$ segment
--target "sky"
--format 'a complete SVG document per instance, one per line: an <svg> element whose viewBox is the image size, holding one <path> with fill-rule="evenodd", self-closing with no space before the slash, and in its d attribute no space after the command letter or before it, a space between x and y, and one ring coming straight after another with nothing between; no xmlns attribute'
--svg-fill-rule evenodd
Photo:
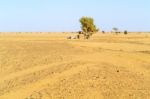
<svg viewBox="0 0 150 99"><path fill-rule="evenodd" d="M115 27L116 27L121 31L125 30L132 31L150 31L150 0L0 0L0 32L60 32L79 31L81 26L79 22L79 19L84 16L86 16L94 18L95 22L95 23L100 30L109 31L113 30L111 29Z"/></svg>

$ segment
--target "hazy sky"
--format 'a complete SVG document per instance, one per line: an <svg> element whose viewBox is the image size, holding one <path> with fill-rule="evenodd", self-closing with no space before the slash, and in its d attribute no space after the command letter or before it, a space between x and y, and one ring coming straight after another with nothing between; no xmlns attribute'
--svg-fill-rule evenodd
<svg viewBox="0 0 150 99"><path fill-rule="evenodd" d="M150 0L0 0L0 31L10 31L14 32L19 31L51 31L76 31L80 30L80 26L79 19L83 16L89 16L94 18L95 20L96 25L101 29L105 30L106 31L110 30L114 27L118 27L120 30L139 31L150 31Z"/></svg>

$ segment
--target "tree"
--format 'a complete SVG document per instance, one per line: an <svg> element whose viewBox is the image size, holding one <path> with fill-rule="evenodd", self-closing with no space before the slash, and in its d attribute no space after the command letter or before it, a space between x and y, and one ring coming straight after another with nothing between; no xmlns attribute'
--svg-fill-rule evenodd
<svg viewBox="0 0 150 99"><path fill-rule="evenodd" d="M115 28L112 29L115 33L118 32L118 28L113 27Z"/></svg>
<svg viewBox="0 0 150 99"><path fill-rule="evenodd" d="M126 29L124 32L125 35L129 33L128 32Z"/></svg>
<svg viewBox="0 0 150 99"><path fill-rule="evenodd" d="M103 34L105 34L105 31L102 31Z"/></svg>
<svg viewBox="0 0 150 99"><path fill-rule="evenodd" d="M94 23L94 19L90 17L82 17L80 20L81 26L82 24L81 28L84 34L86 39L87 39L94 33L99 31L99 29L97 29L96 25Z"/></svg>
<svg viewBox="0 0 150 99"><path fill-rule="evenodd" d="M112 29L114 33L115 32L117 34L122 33L118 31L120 30L118 28L114 28Z"/></svg>

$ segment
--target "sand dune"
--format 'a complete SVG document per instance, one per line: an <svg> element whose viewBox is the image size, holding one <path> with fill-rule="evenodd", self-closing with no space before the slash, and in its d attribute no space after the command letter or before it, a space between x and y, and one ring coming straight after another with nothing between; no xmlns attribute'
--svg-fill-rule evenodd
<svg viewBox="0 0 150 99"><path fill-rule="evenodd" d="M96 34L89 40L67 40L66 37L71 33L52 33L38 34L0 34L0 99L149 99L150 97L150 35L145 33L140 34L132 33L127 35L101 34Z"/></svg>

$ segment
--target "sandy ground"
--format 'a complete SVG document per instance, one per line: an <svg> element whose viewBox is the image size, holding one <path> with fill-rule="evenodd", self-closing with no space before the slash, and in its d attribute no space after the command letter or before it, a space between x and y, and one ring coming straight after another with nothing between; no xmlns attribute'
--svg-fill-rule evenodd
<svg viewBox="0 0 150 99"><path fill-rule="evenodd" d="M89 40L67 40L66 37L71 34L55 33L57 34L52 33L50 34L0 34L0 99L150 99L150 35L142 33L140 34L117 35L113 34L96 34Z"/></svg>

